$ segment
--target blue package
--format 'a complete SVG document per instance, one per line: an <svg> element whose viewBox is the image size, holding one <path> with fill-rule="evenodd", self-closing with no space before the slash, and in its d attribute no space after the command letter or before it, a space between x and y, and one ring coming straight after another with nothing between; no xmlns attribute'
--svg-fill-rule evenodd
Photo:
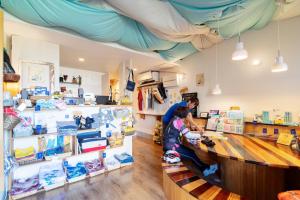
<svg viewBox="0 0 300 200"><path fill-rule="evenodd" d="M66 169L67 178L68 180L84 175L88 174L87 173L87 172L83 163L81 162L78 163L74 166L69 165L68 163L64 163L64 165Z"/></svg>
<svg viewBox="0 0 300 200"><path fill-rule="evenodd" d="M115 154L114 157L122 164L130 163L134 162L133 157L130 155L126 153L121 153L123 154Z"/></svg>

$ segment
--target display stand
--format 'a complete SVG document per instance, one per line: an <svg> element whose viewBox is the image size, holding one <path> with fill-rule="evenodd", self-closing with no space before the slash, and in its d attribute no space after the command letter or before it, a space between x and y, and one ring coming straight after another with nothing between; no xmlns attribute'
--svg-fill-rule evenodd
<svg viewBox="0 0 300 200"><path fill-rule="evenodd" d="M112 113L109 117L110 123L114 124L113 132L121 132L127 122L126 120L132 120L132 111L131 107L125 106L68 106L65 111L55 110L44 110L36 112L30 108L21 115L27 116L31 116L33 120L33 123L37 123L41 119L47 123L47 127L49 127L49 133L41 135L34 135L15 138L11 137L11 149L13 153L17 147L21 148L25 148L27 144L33 145L35 149L38 149L38 142L39 138L55 137L59 135L58 133L53 131L55 126L54 121L63 121L63 118L68 118L72 120L73 113L81 112L85 117L95 114L101 115L101 119L108 120L103 113ZM98 150L85 153L79 151L79 145L77 139L77 134L98 131L105 131L105 125L101 122L99 128L93 129L79 130L76 135L71 135L71 151L66 153L45 157L45 159L31 163L25 163L14 170L11 179L27 178L36 175L39 171L40 167L48 165L55 161L56 162L60 162L62 166L64 161L73 164L80 162L85 162L104 157L103 154L108 158L112 157L116 154L120 154L125 152L130 155L132 155L132 135L123 136L124 140L121 146L112 147L108 146L103 150ZM20 199L37 193L54 189L62 186L66 184L72 183L102 174L110 170L105 169L88 174L85 174L68 180L63 183L54 184L48 187L42 188L36 191L32 191L10 197L13 199ZM129 113L127 118L123 116L124 114L123 110Z"/></svg>

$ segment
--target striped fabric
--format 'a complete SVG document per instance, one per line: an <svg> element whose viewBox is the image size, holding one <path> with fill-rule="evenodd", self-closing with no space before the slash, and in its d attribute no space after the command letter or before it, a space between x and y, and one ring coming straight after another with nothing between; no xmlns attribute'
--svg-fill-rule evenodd
<svg viewBox="0 0 300 200"><path fill-rule="evenodd" d="M172 180L180 187L194 197L200 200L237 200L246 199L238 195L227 191L217 186L211 184L207 182L199 177L186 167L183 163L179 163L175 165L173 165L166 163L162 163L162 167L164 171L170 178Z"/></svg>

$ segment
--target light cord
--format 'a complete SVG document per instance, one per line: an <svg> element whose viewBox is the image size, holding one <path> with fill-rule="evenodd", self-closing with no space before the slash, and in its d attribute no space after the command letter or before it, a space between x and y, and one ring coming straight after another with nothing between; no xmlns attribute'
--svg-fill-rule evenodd
<svg viewBox="0 0 300 200"><path fill-rule="evenodd" d="M218 41L216 44L215 60L216 75L216 84L218 84ZM218 33L219 31L219 19L218 21Z"/></svg>
<svg viewBox="0 0 300 200"><path fill-rule="evenodd" d="M277 37L278 51L278 56L280 56L280 50L281 46L280 41L280 32L279 19L277 19ZM282 4L283 3L279 2L279 16L281 14L282 8Z"/></svg>

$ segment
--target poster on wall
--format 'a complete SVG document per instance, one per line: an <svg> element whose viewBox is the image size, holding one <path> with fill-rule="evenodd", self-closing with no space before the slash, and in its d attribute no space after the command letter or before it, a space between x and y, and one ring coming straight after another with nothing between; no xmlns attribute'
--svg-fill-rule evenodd
<svg viewBox="0 0 300 200"><path fill-rule="evenodd" d="M198 73L200 74L196 74L196 85L199 86L204 86L204 73Z"/></svg>
<svg viewBox="0 0 300 200"><path fill-rule="evenodd" d="M22 61L22 66L21 64L22 70L22 74L23 76L21 77L22 81L22 88L32 88L38 86L43 87L47 87L47 89L51 91L54 87L54 68L53 64L49 63L37 62Z"/></svg>

